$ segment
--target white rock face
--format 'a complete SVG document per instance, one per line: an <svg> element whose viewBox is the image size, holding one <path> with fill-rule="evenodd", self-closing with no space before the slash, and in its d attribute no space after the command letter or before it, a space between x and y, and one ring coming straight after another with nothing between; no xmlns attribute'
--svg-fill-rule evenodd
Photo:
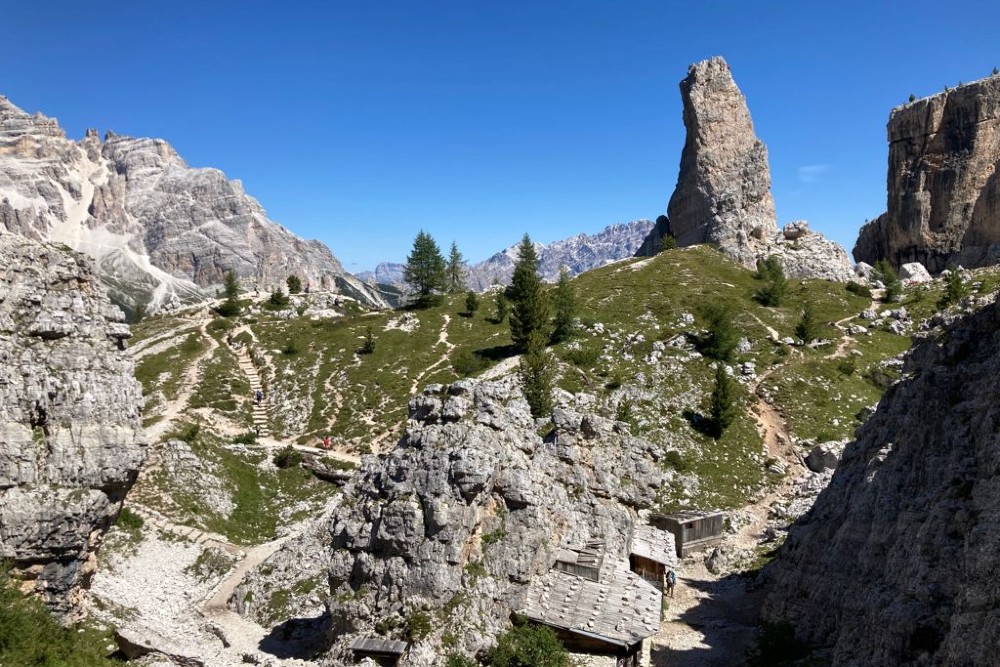
<svg viewBox="0 0 1000 667"><path fill-rule="evenodd" d="M59 613L73 612L95 568L94 556L105 530L112 524L144 458L147 447L141 426L142 388L133 376L133 363L122 342L131 335L119 309L111 304L86 257L13 234L0 233L0 360L0 469L0 559L10 559L16 572Z"/></svg>
<svg viewBox="0 0 1000 667"><path fill-rule="evenodd" d="M921 264L916 261L911 263L903 264L900 268L898 276L903 281L909 284L915 284L929 282L933 279L926 268Z"/></svg>
<svg viewBox="0 0 1000 667"><path fill-rule="evenodd" d="M230 181L217 169L189 167L165 140L107 135L103 143L92 130L79 143L68 140L56 121L38 114L31 116L0 96L0 228L32 238L63 243L96 259L101 274L112 290L112 298L127 305L149 302L154 309L173 303L198 300L222 283L225 272L234 270L246 286L265 289L282 284L290 273L319 288L336 289L338 279L355 283L371 306L385 305L375 292L344 272L339 262L321 242L305 241L268 219L259 203L244 192L240 181Z"/></svg>

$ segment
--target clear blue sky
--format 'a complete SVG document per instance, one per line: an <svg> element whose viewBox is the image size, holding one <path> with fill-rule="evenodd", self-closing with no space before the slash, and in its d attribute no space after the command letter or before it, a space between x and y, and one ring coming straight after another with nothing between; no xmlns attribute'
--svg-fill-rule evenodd
<svg viewBox="0 0 1000 667"><path fill-rule="evenodd" d="M800 218L850 248L861 223L885 210L886 120L893 105L986 75L1000 62L1000 2L966 2L952 9L940 2L597 2L366 1L294 2L217 1L10 2L3 7L5 57L0 65L0 92L28 111L56 116L74 139L89 127L167 139L192 166L218 166L260 200L271 218L305 237L324 240L352 272L405 257L419 228L427 229L444 248L454 239L472 262L516 242L525 231L545 242L664 212L676 178L684 135L678 86L690 63L715 55L724 55L749 102L758 134L768 145L779 223Z"/></svg>

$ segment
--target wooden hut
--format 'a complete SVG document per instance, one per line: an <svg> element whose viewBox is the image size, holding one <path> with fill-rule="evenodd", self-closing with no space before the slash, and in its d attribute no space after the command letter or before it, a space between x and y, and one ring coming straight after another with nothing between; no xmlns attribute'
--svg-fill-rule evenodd
<svg viewBox="0 0 1000 667"><path fill-rule="evenodd" d="M405 642L374 637L360 637L355 639L350 643L349 648L353 655L355 664L365 658L369 658L382 667L395 667L399 662L401 657L406 651L409 645Z"/></svg>
<svg viewBox="0 0 1000 667"><path fill-rule="evenodd" d="M682 558L691 553L696 552L718 543L723 539L725 513L717 511L705 511L691 510L662 515L657 515L653 517L652 523L672 533L674 537L677 556Z"/></svg>
<svg viewBox="0 0 1000 667"><path fill-rule="evenodd" d="M665 583L665 576L668 569L676 565L677 557L675 553L675 538L670 532L648 525L639 525L634 528L629 545L629 563L631 571L635 573L659 587L663 591Z"/></svg>

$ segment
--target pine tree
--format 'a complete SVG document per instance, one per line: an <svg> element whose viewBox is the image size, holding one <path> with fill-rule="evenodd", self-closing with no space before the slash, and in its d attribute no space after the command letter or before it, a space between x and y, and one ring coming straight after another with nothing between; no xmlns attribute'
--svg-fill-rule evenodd
<svg viewBox="0 0 1000 667"><path fill-rule="evenodd" d="M543 340L547 337L549 310L547 301L538 272L539 261L533 244L526 233L518 249L518 259L515 265L510 292L512 311L509 316L513 343L518 350L523 352L527 350L532 333L541 333Z"/></svg>
<svg viewBox="0 0 1000 667"><path fill-rule="evenodd" d="M495 322L498 324L502 323L507 317L509 310L509 302L504 289L500 289L496 291L494 299L495 315Z"/></svg>
<svg viewBox="0 0 1000 667"><path fill-rule="evenodd" d="M404 279L417 293L417 305L421 307L431 305L435 300L436 295L445 290L447 283L447 275L446 264L438 246L429 234L421 230L415 238L412 251L408 257L403 275Z"/></svg>
<svg viewBox="0 0 1000 667"><path fill-rule="evenodd" d="M471 290L467 292L465 301L466 309L470 316L475 313L479 306L479 300L478 296L475 292Z"/></svg>
<svg viewBox="0 0 1000 667"><path fill-rule="evenodd" d="M576 297L566 267L561 267L559 279L554 292L554 299L555 315L551 339L554 344L568 340L574 334L576 313Z"/></svg>
<svg viewBox="0 0 1000 667"><path fill-rule="evenodd" d="M450 253L447 266L448 291L453 294L457 294L466 289L464 278L464 274L465 264L464 259L454 240L451 245Z"/></svg>
<svg viewBox="0 0 1000 667"><path fill-rule="evenodd" d="M301 280L296 274L291 274L287 277L286 282L289 294L299 294L302 290L302 284Z"/></svg>
<svg viewBox="0 0 1000 667"><path fill-rule="evenodd" d="M217 312L224 317L232 317L240 314L241 308L238 297L240 292L238 279L233 271L230 271L225 274L224 283L224 294L225 298L222 304L217 308Z"/></svg>
<svg viewBox="0 0 1000 667"><path fill-rule="evenodd" d="M804 343L808 343L819 338L820 334L820 324L816 319L812 304L807 302L802 310L800 319L796 327L795 332L796 336L801 339Z"/></svg>
<svg viewBox="0 0 1000 667"><path fill-rule="evenodd" d="M545 336L537 330L530 333L527 348L520 361L519 374L522 384L522 391L530 407L532 416L541 417L551 414L553 405L552 400L552 385L551 376L553 363L551 355L545 348Z"/></svg>
<svg viewBox="0 0 1000 667"><path fill-rule="evenodd" d="M720 360L727 361L731 359L738 343L739 334L734 324L730 308L723 303L710 303L704 307L702 314L708 324L708 335L702 344L702 352L708 356Z"/></svg>
<svg viewBox="0 0 1000 667"><path fill-rule="evenodd" d="M736 404L734 383L723 364L719 363L716 367L714 388L711 397L711 425L716 439L720 438L736 417L738 409Z"/></svg>
<svg viewBox="0 0 1000 667"><path fill-rule="evenodd" d="M757 278L765 284L755 292L755 298L763 305L770 307L780 306L787 296L787 281L782 267L777 258L773 255L757 262Z"/></svg>
<svg viewBox="0 0 1000 667"><path fill-rule="evenodd" d="M946 289L939 302L939 306L943 308L955 303L959 302L967 296L969 291L957 269L950 266L950 272L946 281Z"/></svg>
<svg viewBox="0 0 1000 667"><path fill-rule="evenodd" d="M886 302L892 302L899 301L902 293L902 284L897 275L895 270L889 261L884 259L877 262L874 268L874 274L877 280L881 281L885 287L885 293L884 298Z"/></svg>

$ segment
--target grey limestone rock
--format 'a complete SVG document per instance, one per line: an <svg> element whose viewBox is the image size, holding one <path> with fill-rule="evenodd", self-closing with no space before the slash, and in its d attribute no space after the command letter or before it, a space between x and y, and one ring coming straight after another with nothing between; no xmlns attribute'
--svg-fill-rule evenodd
<svg viewBox="0 0 1000 667"><path fill-rule="evenodd" d="M893 109L887 127L889 147L887 212L862 227L853 251L856 260L871 263L885 258L897 267L910 262L919 262L934 274L957 262L970 267L991 265L1000 260L1000 176L996 168L1000 160L1000 75L994 75Z"/></svg>
<svg viewBox="0 0 1000 667"><path fill-rule="evenodd" d="M120 310L110 303L92 267L82 255L0 231L0 384L0 558L12 560L15 573L60 613L73 612L93 572L96 550L106 529L112 524L145 456L146 444L141 427L142 389L133 376L133 362L124 348L124 340L130 335Z"/></svg>
<svg viewBox="0 0 1000 667"><path fill-rule="evenodd" d="M331 658L343 658L350 638L371 634L401 638L412 615L426 613L441 620L414 655L438 652L444 631L450 632L467 652L487 647L509 624L510 613L522 606L528 582L551 567L558 547L599 538L606 539L610 553L623 554L640 510L650 507L663 478L649 443L633 437L618 422L560 407L553 414L554 431L542 438L514 377L496 381L462 381L447 387L433 385L411 401L407 432L395 449L380 459L366 459L346 490L332 522L332 551L329 572L334 643Z"/></svg>
<svg viewBox="0 0 1000 667"><path fill-rule="evenodd" d="M793 526L778 557L765 573L772 586L763 611L767 620L790 622L801 639L830 650L833 665L983 665L996 663L1000 599L1000 520L1000 488L997 481L1000 457L996 436L1000 415L1000 309L995 302L970 315L957 319L941 334L916 346L904 363L902 380L890 386L875 412L858 431L856 441L848 445L828 487L820 495L811 511Z"/></svg>
<svg viewBox="0 0 1000 667"><path fill-rule="evenodd" d="M130 306L149 301L154 309L165 307L172 296L178 302L196 301L213 292L228 271L234 271L248 288L280 286L291 273L319 288L358 292L351 294L373 306L387 305L378 293L345 272L328 248L318 241L306 241L268 219L261 205L244 191L241 183L212 168L190 168L165 140L127 137L108 132L103 142L91 131L79 142L68 140L56 121L38 114L31 116L0 96L0 228L32 238L60 242L94 258L115 299Z"/></svg>

